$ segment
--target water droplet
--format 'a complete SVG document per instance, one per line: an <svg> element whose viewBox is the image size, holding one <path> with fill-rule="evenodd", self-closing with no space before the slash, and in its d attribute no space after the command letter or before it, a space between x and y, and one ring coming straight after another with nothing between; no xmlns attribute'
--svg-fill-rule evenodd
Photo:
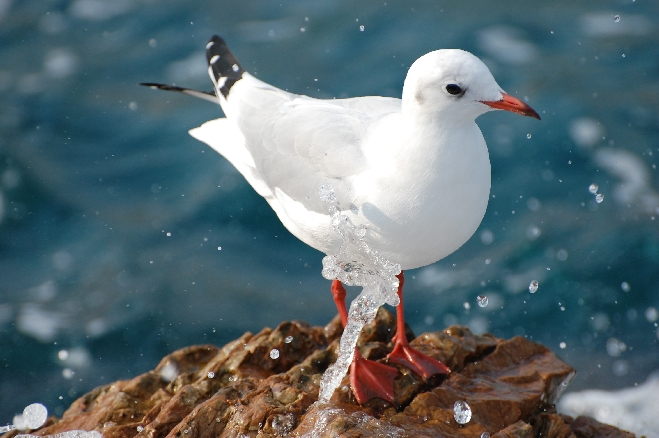
<svg viewBox="0 0 659 438"><path fill-rule="evenodd" d="M531 293L535 293L538 289L538 287L539 285L537 280L532 280L529 286L529 292Z"/></svg>
<svg viewBox="0 0 659 438"><path fill-rule="evenodd" d="M489 230L486 230L482 231L480 236L481 240L481 242L485 245L490 245L494 240L494 234Z"/></svg>
<svg viewBox="0 0 659 438"><path fill-rule="evenodd" d="M184 434L188 434L189 433L189 429L184 429Z"/></svg>
<svg viewBox="0 0 659 438"><path fill-rule="evenodd" d="M471 306L469 302L465 302L464 301L463 306L465 310L470 310Z"/></svg>
<svg viewBox="0 0 659 438"><path fill-rule="evenodd" d="M284 341L287 344L291 343L293 339L293 336L290 336L290 335L286 337Z"/></svg>
<svg viewBox="0 0 659 438"><path fill-rule="evenodd" d="M479 306L480 307L484 308L485 307L488 305L488 300L487 296L483 295L479 295L476 299Z"/></svg>
<svg viewBox="0 0 659 438"><path fill-rule="evenodd" d="M595 199L598 204L603 202L604 197L603 194L600 193L596 195Z"/></svg>
<svg viewBox="0 0 659 438"><path fill-rule="evenodd" d="M614 15L613 20L614 18L614 22L619 22L620 20L620 16L618 15Z"/></svg>
<svg viewBox="0 0 659 438"><path fill-rule="evenodd" d="M280 353L278 349L274 348L270 351L270 354L269 354L272 359L278 359L280 355Z"/></svg>
<svg viewBox="0 0 659 438"><path fill-rule="evenodd" d="M480 437L481 438L490 438L490 434L487 432L483 432Z"/></svg>
<svg viewBox="0 0 659 438"><path fill-rule="evenodd" d="M629 292L631 288L628 282L622 282L621 284L621 288L623 291L624 292Z"/></svg>
<svg viewBox="0 0 659 438"><path fill-rule="evenodd" d="M170 237L171 236L171 232L167 232L166 235L166 236Z"/></svg>
<svg viewBox="0 0 659 438"><path fill-rule="evenodd" d="M232 70L235 72L237 72L241 69L240 68L237 64L233 64L232 66Z"/></svg>
<svg viewBox="0 0 659 438"><path fill-rule="evenodd" d="M559 346L561 349L565 349L566 347L566 343L564 342L560 342Z"/></svg>
<svg viewBox="0 0 659 438"><path fill-rule="evenodd" d="M364 27L365 29L364 25L360 25L359 27L360 31L364 31Z"/></svg>
<svg viewBox="0 0 659 438"><path fill-rule="evenodd" d="M629 370L629 365L628 361L620 359L621 360L618 360L614 361L612 368L613 374L620 377L625 375L628 374Z"/></svg>
<svg viewBox="0 0 659 438"><path fill-rule="evenodd" d="M171 363L173 362L168 362L160 371L160 375L162 379L168 382L172 381L176 378L179 373L179 371L176 365L177 364Z"/></svg>
<svg viewBox="0 0 659 438"><path fill-rule="evenodd" d="M526 135L527 139L531 139L532 137L532 135L533 134L529 133Z"/></svg>
<svg viewBox="0 0 659 438"><path fill-rule="evenodd" d="M209 371L207 374L207 376L209 379L213 379L215 377L215 373L213 371Z"/></svg>
<svg viewBox="0 0 659 438"><path fill-rule="evenodd" d="M617 339L612 337L607 340L606 347L607 353L612 357L619 357L622 353L626 351L627 347L625 343Z"/></svg>
<svg viewBox="0 0 659 438"><path fill-rule="evenodd" d="M143 431L144 430L144 426L140 425L138 425L137 428L136 427L138 433Z"/></svg>
<svg viewBox="0 0 659 438"><path fill-rule="evenodd" d="M527 233L526 231L527 237L531 240L536 240L542 233L541 229L534 225L530 225L527 229Z"/></svg>
<svg viewBox="0 0 659 438"><path fill-rule="evenodd" d="M26 425L28 429L37 429L41 427L47 420L48 412L45 406L39 403L34 403L29 405L24 409L23 414L23 418Z"/></svg>
<svg viewBox="0 0 659 438"><path fill-rule="evenodd" d="M217 248L219 251L223 249L221 248L223 247L219 246Z"/></svg>
<svg viewBox="0 0 659 438"><path fill-rule="evenodd" d="M472 412L470 406L464 401L456 401L453 408L454 412L454 417L457 423L462 424L467 424L471 420Z"/></svg>
<svg viewBox="0 0 659 438"><path fill-rule="evenodd" d="M645 316L647 321L650 322L654 322L658 320L659 318L659 311L654 307L648 307L645 311Z"/></svg>
<svg viewBox="0 0 659 438"><path fill-rule="evenodd" d="M588 189L590 193L595 194L597 193L598 189L599 188L597 184L594 183L590 185Z"/></svg>

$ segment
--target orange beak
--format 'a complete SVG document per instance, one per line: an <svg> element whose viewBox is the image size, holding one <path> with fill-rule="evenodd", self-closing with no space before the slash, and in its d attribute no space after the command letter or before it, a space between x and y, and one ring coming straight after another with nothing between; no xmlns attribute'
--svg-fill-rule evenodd
<svg viewBox="0 0 659 438"><path fill-rule="evenodd" d="M502 99L498 101L483 101L481 102L495 109L500 109L509 111L526 116L532 117L540 120L540 117L536 111L532 109L529 105L512 96L502 92Z"/></svg>

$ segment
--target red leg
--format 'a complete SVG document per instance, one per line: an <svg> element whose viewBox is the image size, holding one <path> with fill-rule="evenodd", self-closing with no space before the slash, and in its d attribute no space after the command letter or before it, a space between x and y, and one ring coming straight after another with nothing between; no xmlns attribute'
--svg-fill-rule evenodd
<svg viewBox="0 0 659 438"><path fill-rule="evenodd" d="M398 276L400 283L399 282L398 295L401 303L396 307L397 321L397 331L393 339L395 343L394 349L387 357L388 361L404 366L426 379L436 374L446 374L450 373L450 369L438 360L424 354L413 348L409 344L405 331L404 312L402 291L404 282L404 276L402 271Z"/></svg>
<svg viewBox="0 0 659 438"><path fill-rule="evenodd" d="M359 404L363 404L373 398L378 397L395 404L394 393L394 380L398 373L395 368L373 361L363 358L360 354L357 348L355 348L354 358L350 368L350 385L354 395ZM334 280L331 287L333 296L344 327L346 326L348 317L345 301L346 293L345 289L339 280Z"/></svg>

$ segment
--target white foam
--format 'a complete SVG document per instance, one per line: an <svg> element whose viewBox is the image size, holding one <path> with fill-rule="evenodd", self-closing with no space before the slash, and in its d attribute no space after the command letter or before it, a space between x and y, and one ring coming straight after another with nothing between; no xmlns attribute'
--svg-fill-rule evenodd
<svg viewBox="0 0 659 438"><path fill-rule="evenodd" d="M78 70L79 62L78 56L74 54L72 50L67 48L56 48L54 49L50 49L46 54L44 60L44 69L47 74L55 78L64 78L74 74Z"/></svg>
<svg viewBox="0 0 659 438"><path fill-rule="evenodd" d="M594 119L586 117L582 117L574 120L570 123L569 130L569 134L572 140L580 147L589 148L594 146L601 140L605 133L605 131L600 122Z"/></svg>
<svg viewBox="0 0 659 438"><path fill-rule="evenodd" d="M75 0L69 8L69 12L73 17L86 20L95 21L103 21L128 12L133 6L131 0Z"/></svg>
<svg viewBox="0 0 659 438"><path fill-rule="evenodd" d="M64 315L58 312L50 311L35 303L27 303L21 306L17 318L17 330L42 342L49 342L53 340L59 331L67 325Z"/></svg>
<svg viewBox="0 0 659 438"><path fill-rule="evenodd" d="M538 49L529 41L524 39L521 31L515 28L507 26L497 26L485 29L479 32L478 37L478 43L480 48L499 61L510 64L518 65L530 63L538 57Z"/></svg>
<svg viewBox="0 0 659 438"><path fill-rule="evenodd" d="M86 348L82 347L75 347L68 350L60 350L58 353L58 357L62 364L62 365L67 366L72 368L81 369L89 368L92 363L92 357L90 352Z"/></svg>
<svg viewBox="0 0 659 438"><path fill-rule="evenodd" d="M635 387L614 391L588 390L564 394L557 406L559 412L573 416L585 415L590 416L603 423L609 424L634 433L639 436L644 435L648 438L659 438L659 405L656 400L659 392L659 373L655 372L646 382Z"/></svg>
<svg viewBox="0 0 659 438"><path fill-rule="evenodd" d="M659 210L659 193L652 188L652 177L646 163L634 153L627 150L608 148L602 148L597 150L594 157L597 164L605 169L608 173L621 180L614 188L613 196L615 201L623 206L632 205L638 205L640 209L650 214L656 214Z"/></svg>
<svg viewBox="0 0 659 438"><path fill-rule="evenodd" d="M596 37L642 36L649 34L653 31L654 26L651 20L641 15L635 15L627 14L621 15L618 21L615 20L616 13L612 12L604 12L588 13L581 18L581 25L583 33L589 36Z"/></svg>

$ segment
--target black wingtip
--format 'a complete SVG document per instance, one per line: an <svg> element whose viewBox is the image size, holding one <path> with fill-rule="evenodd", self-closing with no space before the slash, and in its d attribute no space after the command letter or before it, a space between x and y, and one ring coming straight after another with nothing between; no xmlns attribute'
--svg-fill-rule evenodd
<svg viewBox="0 0 659 438"><path fill-rule="evenodd" d="M206 54L210 72L216 87L225 98L227 98L231 88L235 83L241 79L245 71L236 58L229 49L225 41L221 37L214 35L206 45Z"/></svg>
<svg viewBox="0 0 659 438"><path fill-rule="evenodd" d="M149 87L153 89L161 89L168 90L171 86L165 85L167 84L151 83L139 83L140 86L144 86Z"/></svg>
<svg viewBox="0 0 659 438"><path fill-rule="evenodd" d="M139 85L149 87L153 89L169 91L177 92L189 95L198 98L210 101L217 104L219 103L216 96L215 92L200 91L188 88L180 87L177 86L158 83L139 83Z"/></svg>

